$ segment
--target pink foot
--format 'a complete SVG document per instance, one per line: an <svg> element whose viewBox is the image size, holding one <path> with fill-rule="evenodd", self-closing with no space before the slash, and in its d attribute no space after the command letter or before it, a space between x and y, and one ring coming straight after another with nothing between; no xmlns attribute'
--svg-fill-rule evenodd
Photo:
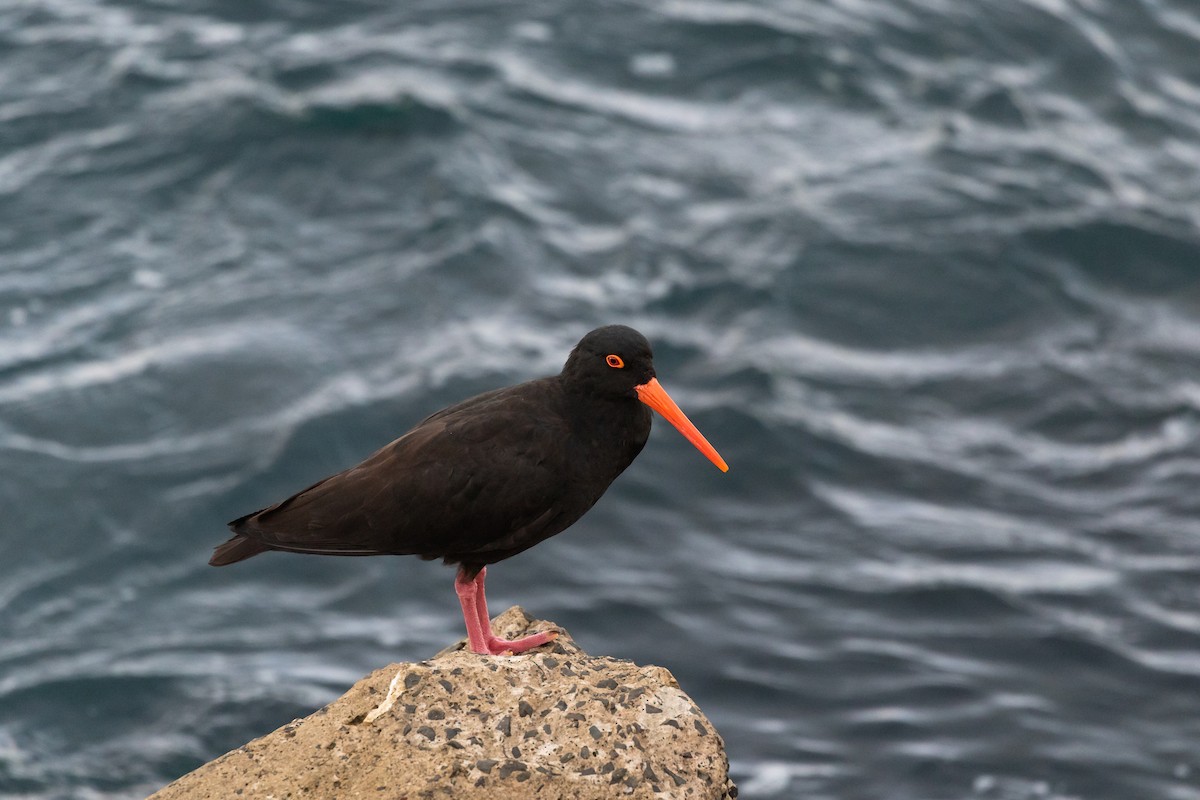
<svg viewBox="0 0 1200 800"><path fill-rule="evenodd" d="M558 636L556 630L538 633L515 640L507 640L494 636L488 637L486 643L487 653L493 655L515 655L554 641Z"/></svg>
<svg viewBox="0 0 1200 800"><path fill-rule="evenodd" d="M559 636L557 631L541 632L515 640L505 640L494 635L488 614L484 589L485 568L480 570L473 578L467 579L464 568L460 568L455 581L455 588L460 600L468 633L468 645L472 652L490 655L515 655L554 641Z"/></svg>

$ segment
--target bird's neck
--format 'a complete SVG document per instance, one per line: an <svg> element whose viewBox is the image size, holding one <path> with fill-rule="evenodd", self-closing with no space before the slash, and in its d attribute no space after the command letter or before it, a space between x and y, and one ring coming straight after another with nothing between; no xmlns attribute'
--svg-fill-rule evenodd
<svg viewBox="0 0 1200 800"><path fill-rule="evenodd" d="M569 384L564 389L565 410L572 433L572 446L578 450L581 457L578 463L583 463L600 478L615 479L632 461L645 445L651 425L651 410L634 397L605 396L585 391L573 391Z"/></svg>

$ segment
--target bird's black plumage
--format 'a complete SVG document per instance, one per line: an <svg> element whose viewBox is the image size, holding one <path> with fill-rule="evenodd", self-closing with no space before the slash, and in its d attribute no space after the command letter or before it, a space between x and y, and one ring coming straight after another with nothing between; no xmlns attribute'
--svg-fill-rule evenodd
<svg viewBox="0 0 1200 800"><path fill-rule="evenodd" d="M283 501L230 522L234 537L216 548L209 564L225 566L269 550L332 555L413 555L460 564L454 585L462 607L470 647L475 653L497 655L521 652L553 641L556 634L548 630L509 642L492 633L484 589L486 566L516 554L567 528L588 510L643 448L651 428L651 407L663 415L724 472L728 466L668 396L655 377L650 345L642 335L625 326L609 326L589 332L574 349L560 374L481 394L434 414L356 466L325 479Z"/></svg>
<svg viewBox="0 0 1200 800"><path fill-rule="evenodd" d="M651 428L651 410L639 400L636 388L655 378L650 345L642 335L626 326L609 326L592 331L577 344L560 374L488 392L437 412L354 467L327 478L281 502L230 522L235 537L217 548L210 564L226 565L267 550L334 555L410 554L462 564L468 575L518 553L567 528L582 516L642 450ZM605 359L619 357L623 367L613 368Z"/></svg>

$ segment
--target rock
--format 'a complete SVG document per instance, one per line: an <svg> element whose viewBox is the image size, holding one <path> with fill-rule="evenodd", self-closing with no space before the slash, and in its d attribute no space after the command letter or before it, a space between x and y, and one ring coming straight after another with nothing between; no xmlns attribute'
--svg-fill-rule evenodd
<svg viewBox="0 0 1200 800"><path fill-rule="evenodd" d="M623 798L735 798L738 792L728 777L728 762L720 735L665 668L587 655L563 632L552 645L512 657L481 656L466 651L464 641L428 661L392 665L364 677L339 699L303 720L296 720L195 770L154 794L149 800L332 798L452 798L456 800ZM493 620L497 634L512 638L557 625L532 619L516 606Z"/></svg>

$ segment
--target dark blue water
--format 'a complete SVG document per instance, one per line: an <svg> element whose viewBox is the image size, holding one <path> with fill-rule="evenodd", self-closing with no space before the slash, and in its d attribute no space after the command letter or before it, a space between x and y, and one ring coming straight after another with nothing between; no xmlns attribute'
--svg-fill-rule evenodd
<svg viewBox="0 0 1200 800"><path fill-rule="evenodd" d="M723 732L744 798L1195 800L1200 792L1200 9L1193 0L796 1L678 0L613 3L34 0L0 5L0 795L34 798L137 798L224 751L323 705L372 668L429 655L463 633L449 569L411 559L330 559L272 554L220 571L205 566L228 521L355 462L433 410L480 391L555 371L583 332L610 321L635 325L653 340L662 381L733 466L724 476L661 422L644 453L594 510L569 532L490 571L492 606L522 605L567 627L588 650L668 666Z"/></svg>

